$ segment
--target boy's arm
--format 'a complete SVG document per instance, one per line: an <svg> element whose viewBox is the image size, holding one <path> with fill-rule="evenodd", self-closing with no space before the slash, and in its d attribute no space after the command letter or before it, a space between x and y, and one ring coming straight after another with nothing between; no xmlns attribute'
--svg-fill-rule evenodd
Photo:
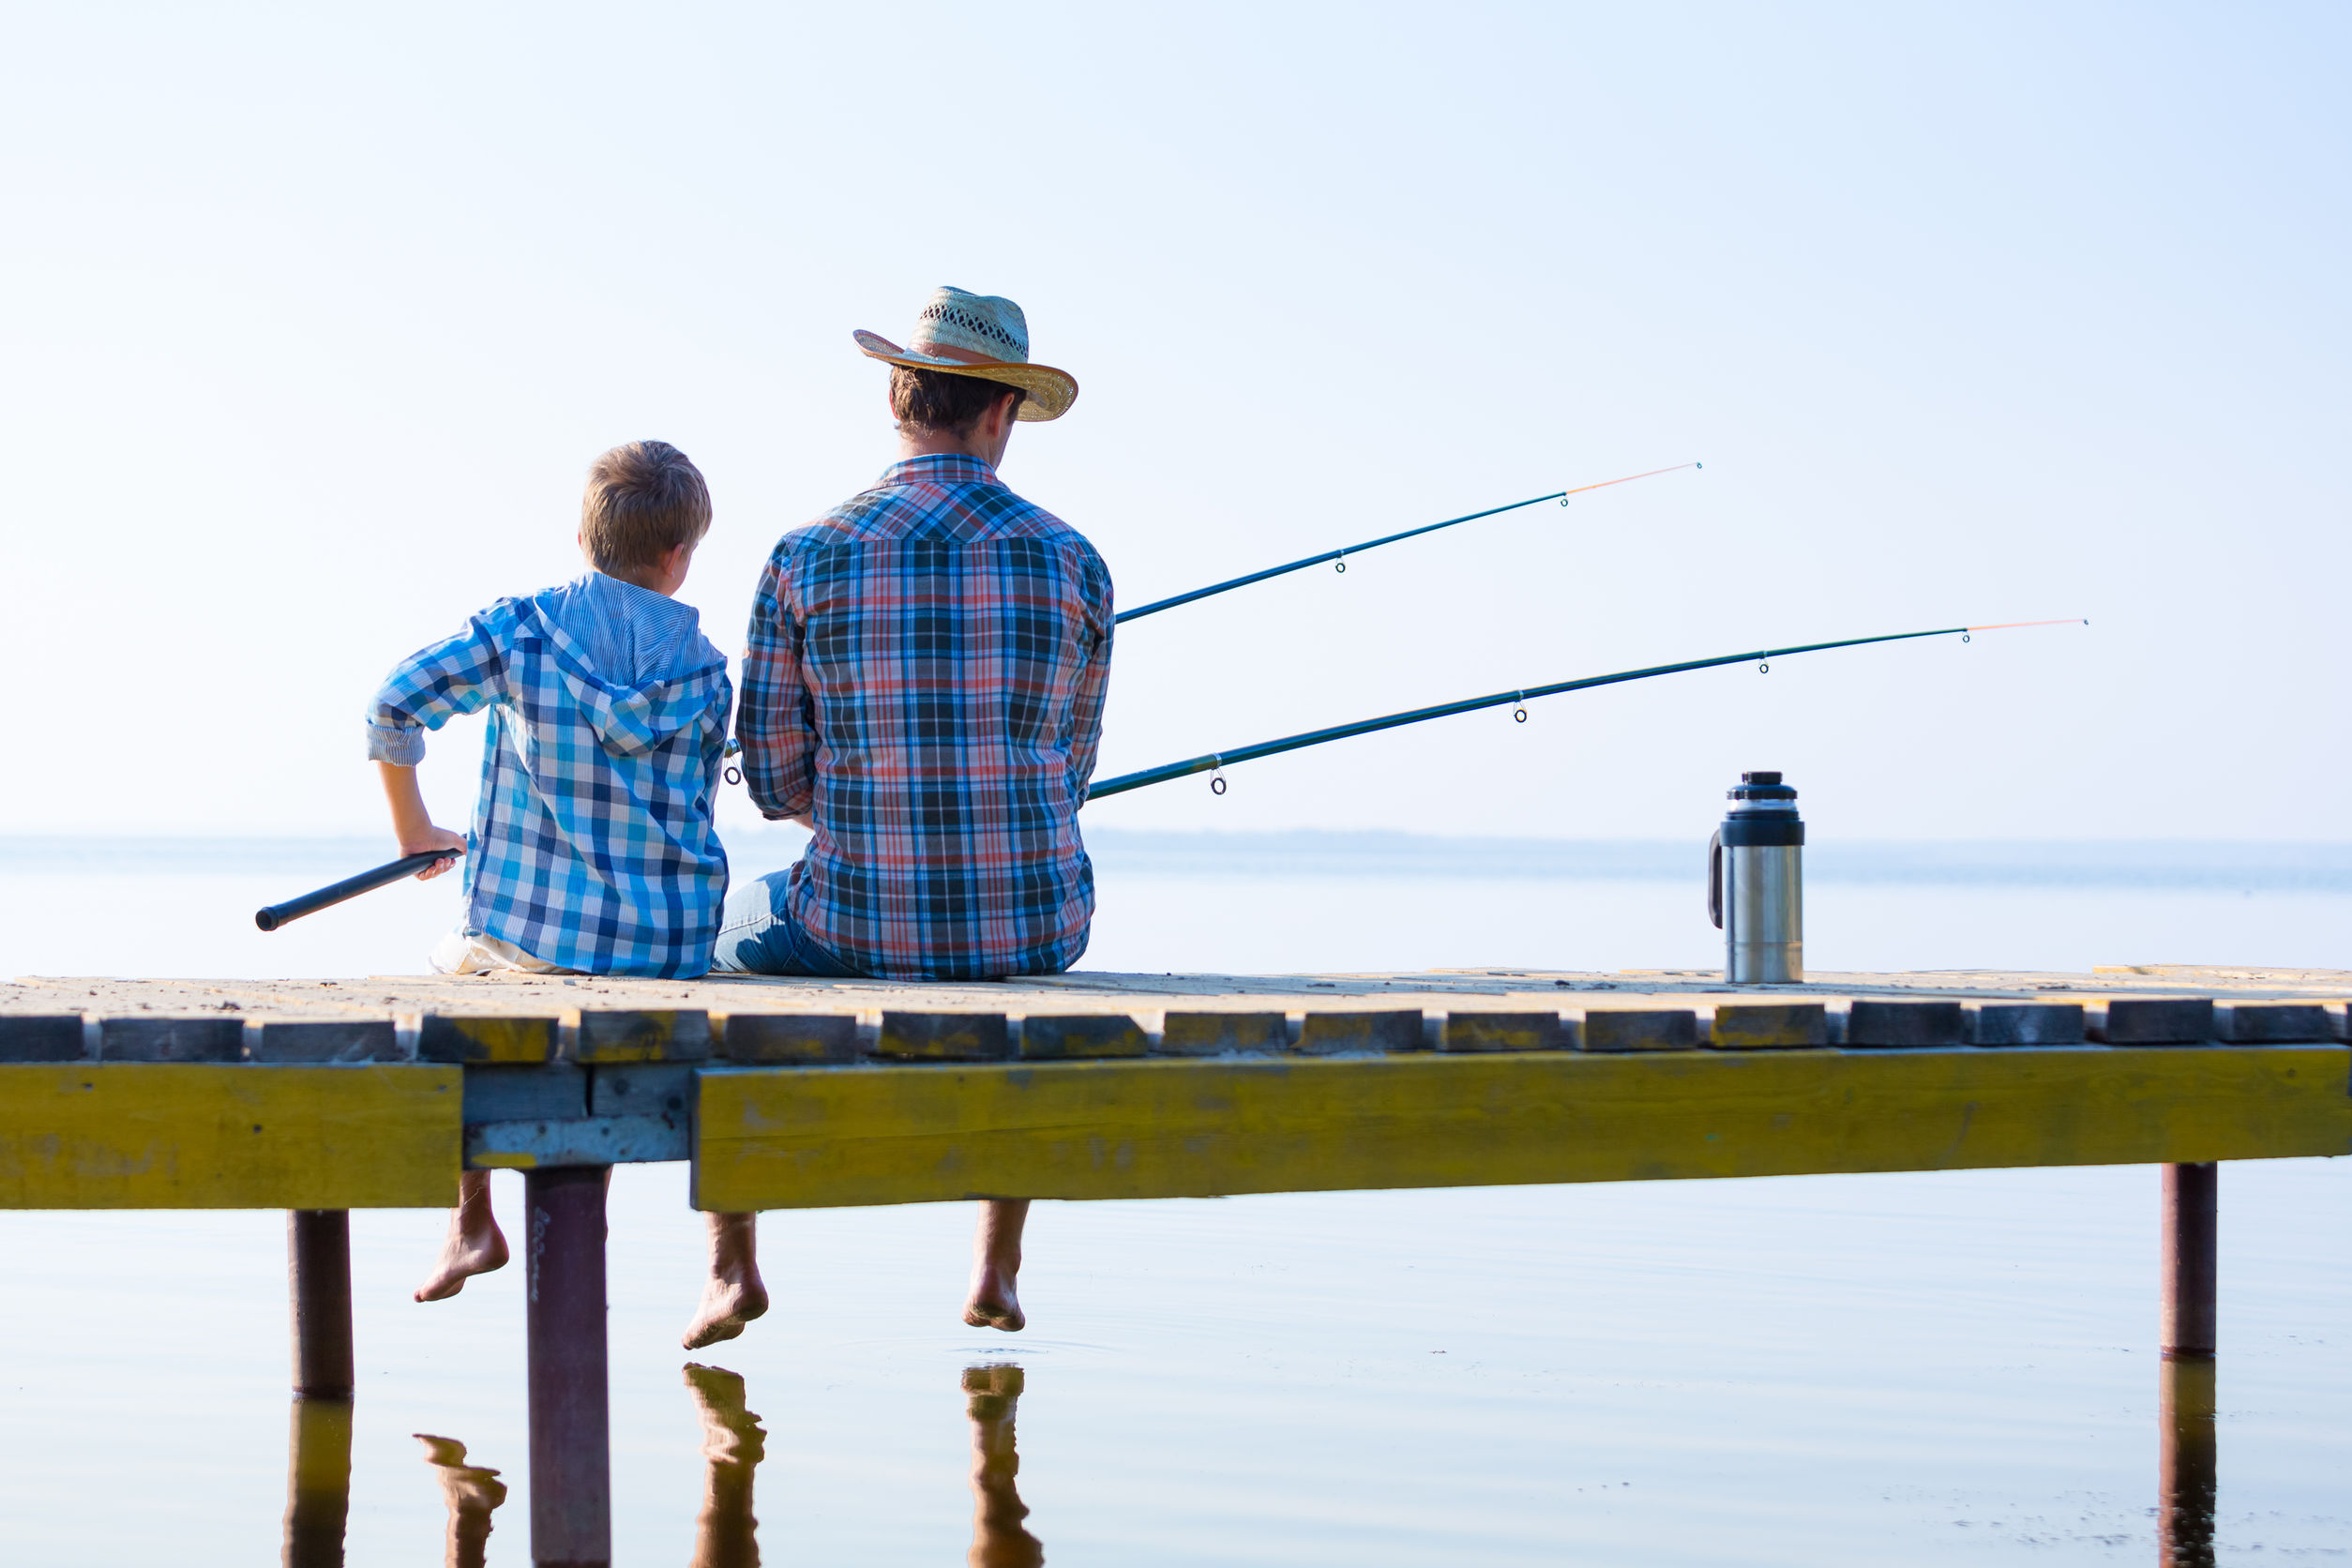
<svg viewBox="0 0 2352 1568"><path fill-rule="evenodd" d="M424 756L424 734L455 716L478 711L505 693L505 663L490 618L502 614L503 607L472 619L464 630L411 656L393 671L371 702L368 719L368 755L376 762L403 856L437 849L466 850L464 837L434 826L422 799L415 768ZM457 862L451 857L417 874L420 881L440 875Z"/></svg>
<svg viewBox="0 0 2352 1568"><path fill-rule="evenodd" d="M764 567L751 614L742 669L743 685L735 729L741 746L744 776L751 798L767 819L793 821L807 827L813 801L814 758L818 743L812 701L802 684L801 626L792 612L782 571L783 550L778 550Z"/></svg>
<svg viewBox="0 0 2352 1568"><path fill-rule="evenodd" d="M457 852L416 874L419 881L436 878L456 865L468 847L465 836L434 826L423 800L415 768L378 761L378 765L402 857L438 849L450 849Z"/></svg>

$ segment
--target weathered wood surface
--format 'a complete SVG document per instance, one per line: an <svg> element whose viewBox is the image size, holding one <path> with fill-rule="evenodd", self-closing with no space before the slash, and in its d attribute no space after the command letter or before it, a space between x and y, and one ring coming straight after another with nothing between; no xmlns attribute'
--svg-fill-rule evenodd
<svg viewBox="0 0 2352 1568"><path fill-rule="evenodd" d="M65 1092L21 1090L0 1135L0 1206L358 1206L445 1200L456 1165L527 1169L696 1158L705 1201L720 1207L904 1201L971 1195L1092 1197L2107 1161L2183 1161L2342 1152L2349 972L2146 967L2077 974L1822 975L1807 986L1726 988L1714 972L1578 973L1496 970L1357 975L1092 975L947 986L730 978L685 983L522 976L312 982L25 980L0 987L0 1057L25 1085L107 1082L125 1112L84 1127ZM345 1093L361 1063L418 1063L454 1093L403 1131L357 1103L348 1115L317 1103L309 1153L263 1156L222 1132L226 1106L315 1074ZM328 1179L339 1160L376 1181Z"/></svg>
<svg viewBox="0 0 2352 1568"><path fill-rule="evenodd" d="M455 1200L461 1133L462 1074L456 1068L406 1064L347 1066L98 1063L53 1065L0 1065L0 1208L262 1208L311 1210L445 1205Z"/></svg>
<svg viewBox="0 0 2352 1568"><path fill-rule="evenodd" d="M459 1063L840 1060L844 1053L916 1059L962 1054L943 1038L997 1038L985 1018L1007 1020L1003 1049L1015 1054L1033 1033L1040 1056L1101 1053L1108 1041L1136 1042L1115 1020L1130 1019L1149 1054L1212 1055L1271 1042L1272 1015L1286 1016L1292 1046L1342 1050L1366 1024L1336 1017L1420 1011L1427 1046L1442 1045L1446 1018L1517 1014L1520 1021L1466 1019L1463 1041L1558 1018L1567 1048L1674 1048L1689 1044L1784 1046L1817 1041L1809 1015L1771 1009L1817 1003L1826 1043L1841 1045L1862 1002L1860 1044L1932 1045L1939 1025L1887 1003L1959 1003L1968 1043L2036 1044L2103 1038L2115 1003L2128 1040L2342 1038L2352 972L2144 965L2070 975L1988 972L1817 975L1805 986L1726 988L1717 971L1592 972L1490 969L1410 972L1257 975L1079 973L1009 981L942 984L718 977L688 982L534 976L384 976L342 981L26 978L0 985L0 1059L230 1060L356 1060L370 1048L356 1031L300 1033L270 1027L304 1020L396 1024L395 1057ZM733 1016L755 1017L736 1043L725 1026ZM837 1019L857 1020L859 1043L846 1045Z"/></svg>
<svg viewBox="0 0 2352 1568"><path fill-rule="evenodd" d="M981 1197L1134 1199L1269 1192L2185 1161L2352 1153L2352 1051L2340 1045L1672 1052L1618 1055L1549 1051L1465 1056L1413 1055L729 1070L699 1073L695 1204L713 1211L913 1202Z"/></svg>

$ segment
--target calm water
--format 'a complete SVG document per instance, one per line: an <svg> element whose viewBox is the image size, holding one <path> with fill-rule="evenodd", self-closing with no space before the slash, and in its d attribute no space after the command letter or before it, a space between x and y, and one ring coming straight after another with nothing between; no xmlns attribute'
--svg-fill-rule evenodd
<svg viewBox="0 0 2352 1568"><path fill-rule="evenodd" d="M763 1561L1194 1563L2133 1561L2154 1555L2156 1172L2128 1168L1268 1198L1153 1204L1041 1205L1030 1228L1026 1334L983 1334L956 1321L971 1214L963 1205L770 1215L762 1253L777 1308L742 1339L690 1359L674 1347L696 1296L700 1239L680 1168L624 1168L613 1184L611 1272L619 1560L729 1561L746 1498ZM0 1215L16 1266L1 1272L0 1542L9 1561L255 1563L280 1550L288 1440L282 1217L273 1214ZM1141 840L1104 845L1104 913L1091 966L1266 970L1493 962L1649 968L1708 962L1712 947L1681 848ZM1887 849L1814 859L1813 961L1825 967L2187 961L2352 964L2352 871L2342 850ZM2223 1560L2352 1559L2352 1165L2302 1161L2233 1165L2224 1171L2219 1548ZM493 1564L528 1562L520 1267L429 1308L406 1299L442 1226L436 1213L354 1215L362 1388L355 1419L348 1560L356 1564L441 1561L453 1495ZM250 908L376 859L380 846L26 845L0 844L0 946L10 972L339 972L406 970L450 911L440 889L403 887L262 939ZM725 1409L738 1380L747 1419L708 1463L699 1400Z"/></svg>

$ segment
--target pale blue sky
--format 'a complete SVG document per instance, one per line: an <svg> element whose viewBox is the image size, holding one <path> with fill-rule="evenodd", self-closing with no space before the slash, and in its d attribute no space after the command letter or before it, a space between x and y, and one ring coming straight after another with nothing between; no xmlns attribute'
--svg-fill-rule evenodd
<svg viewBox="0 0 2352 1568"><path fill-rule="evenodd" d="M1222 800L1192 779L1102 803L1087 820L1123 827L1418 826L1451 832L1703 837L1741 768L1786 768L1821 837L2346 837L2347 232L2352 13L2334 6L860 7L83 8L16 12L0 70L0 436L8 458L0 652L20 693L0 799L12 831L311 831L378 823L357 716L384 670L490 599L569 577L580 475L597 450L638 436L675 441L709 473L719 518L684 594L731 653L774 538L866 484L892 455L882 372L850 347L854 326L899 337L933 283L1013 294L1028 309L1036 354L1082 384L1071 416L1018 431L1006 479L1095 539L1129 605L1318 549L1526 495L1697 457L1708 468L1475 525L1138 624L1121 637L1103 762L1109 773L1422 702L1772 642L2076 613L2093 626L1830 655L1547 701L1524 727L1495 712L1239 768ZM469 728L428 764L436 805L462 822L478 745Z"/></svg>

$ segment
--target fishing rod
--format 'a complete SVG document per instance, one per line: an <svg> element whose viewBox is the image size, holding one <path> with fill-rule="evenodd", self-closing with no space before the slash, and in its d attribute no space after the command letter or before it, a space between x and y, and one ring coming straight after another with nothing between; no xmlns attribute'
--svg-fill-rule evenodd
<svg viewBox="0 0 2352 1568"><path fill-rule="evenodd" d="M1768 673L1771 658L1891 641L1950 635L1968 641L1975 631L2074 623L2075 617L2062 619L1931 629L1759 650L1584 678L1455 701L1345 724L1178 761L1111 778L1089 788L1086 802L1203 772L1213 773L1212 791L1224 794L1223 766L1372 732L1510 703L1520 704L1514 717L1525 723L1525 702L1541 697L1754 660Z"/></svg>
<svg viewBox="0 0 2352 1568"><path fill-rule="evenodd" d="M1546 494L1330 550L1163 599L1114 615L1116 625L1329 561L1336 563L1336 569L1345 572L1347 556L1438 530L1557 499L1565 506L1569 496L1682 469L1700 469L1704 463L1694 461Z"/></svg>
<svg viewBox="0 0 2352 1568"><path fill-rule="evenodd" d="M445 849L407 856L281 903L259 910L254 920L260 930L270 933L290 922L430 868L438 862L461 857L462 852Z"/></svg>

